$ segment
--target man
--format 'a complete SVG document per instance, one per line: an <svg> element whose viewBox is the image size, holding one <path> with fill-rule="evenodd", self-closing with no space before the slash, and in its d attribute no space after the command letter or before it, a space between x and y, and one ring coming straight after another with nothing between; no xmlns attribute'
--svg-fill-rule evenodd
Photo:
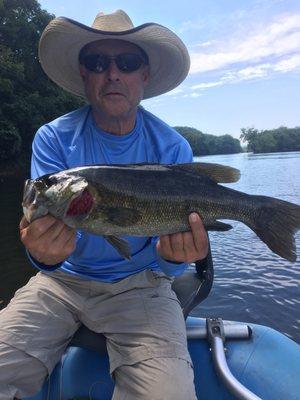
<svg viewBox="0 0 300 400"><path fill-rule="evenodd" d="M23 216L20 225L20 235L31 261L40 271L25 287L19 290L7 308L0 312L0 399L20 398L34 394L59 360L72 336L82 323L96 332L103 332L107 339L111 373L116 382L113 399L184 400L195 399L191 360L187 350L184 319L177 298L171 288L172 277L181 274L190 262L206 258L208 245L206 233L198 215L193 213L190 217L191 231L155 238L128 238L132 251L132 260L123 259L110 244L101 237L75 231L50 215L41 218L29 224ZM32 178L76 166L89 164L164 163L192 162L192 152L187 142L169 126L139 106L140 100L163 93L177 86L186 77L189 67L189 57L185 46L173 32L157 24L147 24L134 28L127 14L120 10L110 15L98 14L91 28L65 18L56 18L47 26L41 38L39 52L42 67L51 79L70 92L86 96L89 105L59 118L40 128L34 140L32 159Z"/></svg>

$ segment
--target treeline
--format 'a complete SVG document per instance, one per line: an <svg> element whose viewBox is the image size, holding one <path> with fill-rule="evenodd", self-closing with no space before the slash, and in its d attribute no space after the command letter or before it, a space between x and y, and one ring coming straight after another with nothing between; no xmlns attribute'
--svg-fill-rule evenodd
<svg viewBox="0 0 300 400"><path fill-rule="evenodd" d="M0 162L4 163L8 160L29 156L34 133L41 125L83 104L79 98L69 94L50 81L41 69L37 56L38 52L38 43L41 33L45 27L54 16L42 9L36 0L0 0Z"/></svg>
<svg viewBox="0 0 300 400"><path fill-rule="evenodd" d="M276 129L270 130L262 130L260 131L254 128L242 128L241 131L240 139L247 142L247 151L256 153L279 152L300 151L300 127L288 128L283 126Z"/></svg>
<svg viewBox="0 0 300 400"><path fill-rule="evenodd" d="M228 135L217 136L209 134L205 134L197 129L189 127L183 127L177 126L173 128L175 129L183 136L187 139L191 146L193 151L194 156L199 156L219 154L228 154L239 153L243 151L240 143L238 139L234 139L232 136Z"/></svg>

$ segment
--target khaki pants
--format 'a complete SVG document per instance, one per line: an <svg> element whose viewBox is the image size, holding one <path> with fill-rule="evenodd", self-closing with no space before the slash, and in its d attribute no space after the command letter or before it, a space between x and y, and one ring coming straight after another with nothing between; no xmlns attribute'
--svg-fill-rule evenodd
<svg viewBox="0 0 300 400"><path fill-rule="evenodd" d="M24 287L18 290L9 305L0 312L0 400L9 400L14 396L23 397L32 395L39 389L46 375L51 372L63 353L74 333L82 323L95 332L101 332L106 336L110 363L110 371L115 380L114 400L159 400L196 400L193 382L193 374L191 361L187 348L185 325L179 302L171 288L171 279L162 274L148 270L111 284L87 280L59 271L48 273L39 273Z"/></svg>

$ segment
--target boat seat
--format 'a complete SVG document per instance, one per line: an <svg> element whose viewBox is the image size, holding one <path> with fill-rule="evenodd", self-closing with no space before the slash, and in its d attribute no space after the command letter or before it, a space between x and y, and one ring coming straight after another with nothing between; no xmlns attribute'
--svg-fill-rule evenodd
<svg viewBox="0 0 300 400"><path fill-rule="evenodd" d="M186 319L190 312L195 307L207 297L211 289L213 281L213 262L210 247L209 249L208 256L203 260L197 261L193 264L180 276L175 278L172 287L180 301L185 319ZM98 352L102 354L106 352L106 340L103 334L93 332L83 325L82 325L74 335L70 343L71 346L83 347Z"/></svg>

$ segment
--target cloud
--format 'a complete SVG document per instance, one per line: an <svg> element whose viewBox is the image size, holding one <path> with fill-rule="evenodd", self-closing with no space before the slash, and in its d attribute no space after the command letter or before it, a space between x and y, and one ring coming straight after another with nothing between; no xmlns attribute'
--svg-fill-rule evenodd
<svg viewBox="0 0 300 400"><path fill-rule="evenodd" d="M202 30L205 24L202 21L202 23L199 21L189 20L184 22L183 22L181 26L178 30L178 34L182 35L183 33L191 31L197 31Z"/></svg>
<svg viewBox="0 0 300 400"><path fill-rule="evenodd" d="M278 64L274 66L274 70L277 71L284 73L289 72L295 70L300 70L300 54L296 54L296 55L290 57L277 63Z"/></svg>
<svg viewBox="0 0 300 400"><path fill-rule="evenodd" d="M201 94L197 92L191 92L193 93L188 93L184 95L183 96L183 97L187 97L196 98L201 96Z"/></svg>
<svg viewBox="0 0 300 400"><path fill-rule="evenodd" d="M198 43L194 45L194 47L199 48L203 48L208 47L213 45L216 41L210 40L209 41Z"/></svg>
<svg viewBox="0 0 300 400"><path fill-rule="evenodd" d="M225 38L224 40L214 41L209 45L204 46L200 42L200 51L191 51L191 67L190 74L203 73L203 72L216 71L244 63L248 64L271 60L294 53L300 53L300 13L293 15L288 15L277 17L277 21L257 27L256 29L246 35L239 32L233 32L230 38Z"/></svg>
<svg viewBox="0 0 300 400"><path fill-rule="evenodd" d="M165 92L165 96L172 96L182 93L184 91L184 87L182 86L178 87L176 87L176 88L166 93Z"/></svg>
<svg viewBox="0 0 300 400"><path fill-rule="evenodd" d="M223 83L221 79L220 81L214 82L201 83L193 86L190 88L193 90L206 89L222 85Z"/></svg>
<svg viewBox="0 0 300 400"><path fill-rule="evenodd" d="M257 22L253 19L250 28L241 22L234 25L239 27L228 36L222 39L210 38L199 43L195 43L190 47L191 61L190 79L173 90L163 95L162 98L175 101L182 98L196 98L202 96L205 91L223 86L263 79L268 79L279 74L295 72L300 72L300 13L294 15L289 14L273 17L272 22ZM199 23L195 24L191 21L187 21L183 27L190 28L195 27L199 28ZM263 2L266 0L257 0L257 4Z"/></svg>
<svg viewBox="0 0 300 400"><path fill-rule="evenodd" d="M234 84L239 82L265 78L271 77L278 73L287 73L291 71L300 71L300 55L297 54L278 61L274 63L264 63L251 66L236 70L227 70L220 76L218 80L207 82L203 82L199 84L193 85L189 88L192 93L196 91L201 91L215 87L220 86L227 84Z"/></svg>
<svg viewBox="0 0 300 400"><path fill-rule="evenodd" d="M181 98L196 98L202 96L204 91L209 89L226 85L239 83L244 81L248 81L272 77L274 74L283 73L287 73L291 71L300 71L300 54L296 54L279 60L273 63L263 63L237 69L228 69L219 74L218 80L203 82L189 86L187 85L181 85L173 90L160 96L160 102L164 97L168 97L174 100Z"/></svg>

